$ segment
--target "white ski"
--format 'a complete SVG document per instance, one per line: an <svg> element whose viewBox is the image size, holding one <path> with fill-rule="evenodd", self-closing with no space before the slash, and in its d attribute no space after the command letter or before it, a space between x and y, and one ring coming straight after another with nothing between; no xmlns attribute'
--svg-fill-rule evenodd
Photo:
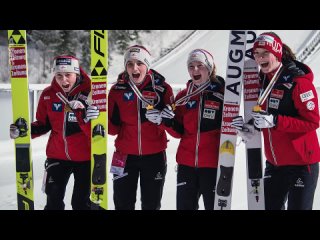
<svg viewBox="0 0 320 240"><path fill-rule="evenodd" d="M229 44L227 65L224 101L222 119L220 144L219 153L219 158L215 196L215 203L214 210L231 210L232 186L234 165L236 149L237 134L235 128L231 127L232 118L239 115L242 87L243 74L246 46L246 31L236 30L238 31L232 30L229 36Z"/></svg>
<svg viewBox="0 0 320 240"><path fill-rule="evenodd" d="M255 131L255 135L250 139L246 143L247 174L247 190L248 210L265 210L264 194L263 173L262 143L261 136L261 131ZM253 52L252 50L254 42L257 36L256 37L257 31L247 31L246 55L245 59L244 70L243 86L244 113L244 120L247 124L252 118L251 113L254 107L257 103L259 95L259 71L258 66L256 62L253 57Z"/></svg>

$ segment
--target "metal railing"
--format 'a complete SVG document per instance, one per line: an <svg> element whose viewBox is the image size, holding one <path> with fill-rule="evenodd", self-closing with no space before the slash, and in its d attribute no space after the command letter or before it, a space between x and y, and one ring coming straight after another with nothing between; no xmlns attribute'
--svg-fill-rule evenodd
<svg viewBox="0 0 320 240"><path fill-rule="evenodd" d="M29 84L30 100L31 101L30 104L31 117L32 121L34 121L39 98L43 89L50 85L51 84ZM175 95L181 90L185 87L185 84L171 84L173 91ZM3 92L10 92L11 94L11 84L0 84L0 94ZM109 91L112 85L113 84L108 84L108 89Z"/></svg>
<svg viewBox="0 0 320 240"><path fill-rule="evenodd" d="M315 53L319 50L320 44L320 31L318 30L314 30L304 43L300 46L302 46L298 52L296 56L298 61L304 62Z"/></svg>

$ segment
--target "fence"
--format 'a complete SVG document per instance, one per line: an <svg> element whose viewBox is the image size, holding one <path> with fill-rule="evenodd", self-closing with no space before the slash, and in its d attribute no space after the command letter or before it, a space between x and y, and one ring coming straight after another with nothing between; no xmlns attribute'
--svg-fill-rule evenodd
<svg viewBox="0 0 320 240"><path fill-rule="evenodd" d="M12 117L12 111L11 88L11 84L0 84L0 99L1 113L0 136L0 140L5 140L9 139L9 125L13 122ZM29 84L30 113L31 121L34 121L35 117L38 100L44 88L50 84ZM181 90L187 86L184 84L171 84L175 96ZM320 87L317 87L317 92L319 97L320 91ZM109 84L107 89L111 89L111 84Z"/></svg>
<svg viewBox="0 0 320 240"><path fill-rule="evenodd" d="M11 88L11 84L0 84L0 95L1 113L0 136L0 140L5 140L9 139L9 125L13 122L12 117L12 111ZM31 121L34 121L37 107L38 100L42 92L45 87L49 86L49 84L29 84L29 91L30 109L30 113ZM172 86L174 90L174 95L186 85L177 84L173 84ZM108 89L110 89L111 85L108 85Z"/></svg>

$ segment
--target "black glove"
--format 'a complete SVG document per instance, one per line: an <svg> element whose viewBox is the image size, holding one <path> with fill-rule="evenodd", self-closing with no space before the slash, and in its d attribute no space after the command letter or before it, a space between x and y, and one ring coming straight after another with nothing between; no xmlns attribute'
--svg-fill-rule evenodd
<svg viewBox="0 0 320 240"><path fill-rule="evenodd" d="M15 123L10 125L10 138L12 139L16 139L18 137L23 137L27 136L28 126L26 120L23 118L18 118L16 122Z"/></svg>

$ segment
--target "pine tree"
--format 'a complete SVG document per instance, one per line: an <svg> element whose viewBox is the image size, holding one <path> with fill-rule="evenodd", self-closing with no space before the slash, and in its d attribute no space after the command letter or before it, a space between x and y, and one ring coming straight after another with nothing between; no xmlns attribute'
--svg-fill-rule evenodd
<svg viewBox="0 0 320 240"><path fill-rule="evenodd" d="M29 64L31 64L39 67L38 71L40 72L40 73L36 82L41 83L48 81L48 73L50 73L51 65L52 60L54 56L55 50L63 40L61 39L59 34L59 30L32 30L34 31L29 31L28 35L30 40L30 45L29 43L30 48L34 47L36 49L40 52L41 60L41 64L40 62L36 63L33 62ZM35 59L38 60L40 59Z"/></svg>
<svg viewBox="0 0 320 240"><path fill-rule="evenodd" d="M144 32L150 32L150 30L110 30L109 33L109 45L110 51L113 51L114 50L122 54L129 46L130 42L134 41L138 42L139 40L139 33Z"/></svg>
<svg viewBox="0 0 320 240"><path fill-rule="evenodd" d="M80 64L86 72L90 73L90 30L27 30L29 72L30 82L33 83L49 83L51 80L50 76L51 72L53 58L58 55L63 54L71 54L80 59ZM115 52L123 54L129 45L135 43L141 44L139 40L140 36L140 33L145 32L149 33L151 30L109 30L109 66L112 62L112 53ZM1 63L0 74L0 82L8 82L9 80L7 63L8 61L7 56L2 57L0 56ZM6 48L7 38L6 31L0 31L0 46Z"/></svg>

